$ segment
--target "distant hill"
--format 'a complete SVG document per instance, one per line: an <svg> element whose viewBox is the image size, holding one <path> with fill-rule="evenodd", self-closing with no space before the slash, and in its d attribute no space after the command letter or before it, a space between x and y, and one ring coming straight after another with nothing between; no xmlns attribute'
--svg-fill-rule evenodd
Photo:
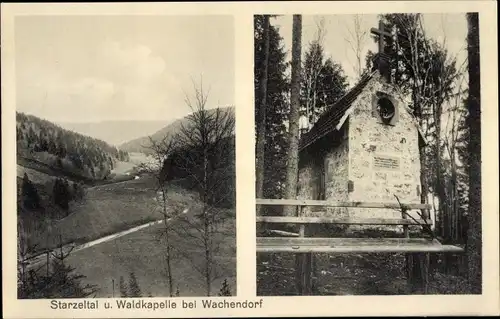
<svg viewBox="0 0 500 319"><path fill-rule="evenodd" d="M48 169L52 168L68 176L81 176L80 180L90 179L95 180L102 179L109 175L115 164L119 160L123 161L128 159L128 154L101 140L97 139L67 130L49 121L34 116L16 112L16 121L17 152L18 164L22 165L35 164L39 163L41 167L46 165Z"/></svg>
<svg viewBox="0 0 500 319"><path fill-rule="evenodd" d="M140 153L150 154L151 152L147 147L150 141L148 135L141 137L122 144L118 146L119 149L128 152L142 152ZM177 120L167 125L150 136L156 141L163 139L166 135L173 135L179 132L182 125L187 125L189 122L186 117ZM234 116L234 107L221 107L220 109L224 112L231 112ZM213 112L215 110L210 108L209 112Z"/></svg>
<svg viewBox="0 0 500 319"><path fill-rule="evenodd" d="M118 145L139 137L155 133L155 132L164 127L172 121L165 120L160 121L105 121L99 122L77 123L62 122L58 123L61 127L92 137L102 140L113 145Z"/></svg>

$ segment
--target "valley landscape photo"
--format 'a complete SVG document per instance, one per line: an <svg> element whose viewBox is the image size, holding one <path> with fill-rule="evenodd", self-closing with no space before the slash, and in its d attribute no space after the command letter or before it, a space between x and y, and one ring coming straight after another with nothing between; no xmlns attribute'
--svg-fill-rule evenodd
<svg viewBox="0 0 500 319"><path fill-rule="evenodd" d="M17 176L17 222L18 299L207 296L230 296L236 294L235 161L234 50L233 17L227 16L22 16L15 19Z"/></svg>

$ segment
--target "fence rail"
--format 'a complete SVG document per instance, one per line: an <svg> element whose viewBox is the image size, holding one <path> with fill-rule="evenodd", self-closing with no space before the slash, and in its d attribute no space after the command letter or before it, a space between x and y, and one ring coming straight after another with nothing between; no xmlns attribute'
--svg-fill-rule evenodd
<svg viewBox="0 0 500 319"><path fill-rule="evenodd" d="M436 240L420 238L312 238L294 237L290 238L278 237L257 237L257 252L262 252L266 253L270 252L315 253L315 252L322 253L413 253L422 252L426 253L433 252L461 252L462 248L451 245L443 245Z"/></svg>
<svg viewBox="0 0 500 319"><path fill-rule="evenodd" d="M278 223L301 224L338 224L361 225L422 225L431 224L432 220L419 219L411 220L413 219L393 218L340 218L318 217L294 217L272 216L257 216L255 221L263 223ZM317 213L324 213L322 212L314 212Z"/></svg>
<svg viewBox="0 0 500 319"><path fill-rule="evenodd" d="M321 200L279 199L266 199L256 198L256 205L277 206L317 206L332 207L355 208L376 208L399 209L403 207L406 209L423 209L428 210L433 207L429 204L405 203L391 203L369 202L351 202L331 201Z"/></svg>
<svg viewBox="0 0 500 319"><path fill-rule="evenodd" d="M349 202L317 200L263 199L259 198L255 200L257 205L280 206L297 206L297 216L256 216L257 223L269 223L298 224L298 233L280 230L269 229L265 231L280 237L257 237L257 252L264 253L295 253L296 263L296 285L300 294L305 295L312 294L312 253L405 253L408 261L406 265L408 270L414 264L409 260L414 257L413 253L440 253L445 252L454 253L463 252L463 248L451 245L442 245L431 233L431 238L410 238L409 226L418 225L427 232L429 226L432 222L429 217L429 211L432 207L428 204L407 203L395 202L391 203L369 202ZM305 228L311 224L338 224L361 225L402 225L404 238L328 238L306 237ZM401 218L353 218L315 217L303 216L304 208L307 206L394 209L401 212ZM423 210L419 218L415 218L407 212L411 210ZM424 269L424 260L419 258L420 268ZM424 292L427 291L427 283L424 279L423 284ZM326 212L314 212L319 215Z"/></svg>

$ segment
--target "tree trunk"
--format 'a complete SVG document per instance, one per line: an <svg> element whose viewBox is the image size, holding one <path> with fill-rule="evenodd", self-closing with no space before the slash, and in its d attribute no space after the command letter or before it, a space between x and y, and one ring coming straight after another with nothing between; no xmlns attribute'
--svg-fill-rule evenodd
<svg viewBox="0 0 500 319"><path fill-rule="evenodd" d="M167 272L167 276L169 288L169 294L172 298L174 293L173 286L173 280L171 262L171 249L169 227L168 223L167 206L166 188L162 185L163 212L164 220L164 228L166 244L166 256Z"/></svg>
<svg viewBox="0 0 500 319"><path fill-rule="evenodd" d="M412 293L418 293L425 292L428 279L428 275L427 271L429 266L430 260L429 256L425 254L414 253L405 255L405 264L406 264L409 288ZM418 144L419 148L420 165L421 167L420 171L421 193L420 192L421 202L424 204L428 202L429 187L428 184L426 168L427 168L425 142L420 139ZM422 106L420 102L418 93L416 93L418 89L417 87L413 87L413 93L412 97L414 105L415 111L420 120L420 124L422 124ZM430 219L430 216L425 217Z"/></svg>
<svg viewBox="0 0 500 319"><path fill-rule="evenodd" d="M297 194L298 170L299 127L300 92L301 70L301 45L302 19L302 15L293 15L292 46L291 81L290 113L289 114L289 143L286 182L286 191L285 195L287 199L295 199ZM296 270L296 284L299 295L304 293L304 271L311 271L307 266L306 254L295 254ZM297 207L293 206L284 207L284 216L297 216Z"/></svg>
<svg viewBox="0 0 500 319"><path fill-rule="evenodd" d="M469 224L467 248L469 275L469 288L471 293L477 294L481 294L482 288L482 254L481 203L481 148L480 95L480 63L479 40L479 28L478 13L467 13L468 31L467 41L468 47L468 64L469 86L468 109L469 107L468 119L469 131L470 131L468 172L469 178Z"/></svg>
<svg viewBox="0 0 500 319"><path fill-rule="evenodd" d="M300 87L301 69L301 45L302 19L301 15L293 15L292 52L291 75L291 100L289 118L289 142L287 168L286 181L286 190L285 195L287 199L295 199L297 192L298 170L298 162L299 130ZM296 216L296 207L292 206L284 207L284 216Z"/></svg>
<svg viewBox="0 0 500 319"><path fill-rule="evenodd" d="M207 296L211 296L211 283L212 285L211 268L212 264L211 251L210 238L211 240L210 226L210 222L208 214L208 191L209 187L208 182L208 144L206 141L204 144L203 160L204 164L203 169L203 210L204 234L205 262L205 269L206 291Z"/></svg>
<svg viewBox="0 0 500 319"><path fill-rule="evenodd" d="M435 166L436 183L434 187L439 203L438 207L442 222L441 224L443 231L443 239L444 243L448 244L452 243L452 213L450 210L449 202L453 199L446 189L447 188L444 174L444 170L442 158L441 135L441 122L442 108L435 104L432 107L436 133L436 149ZM443 254L443 263L444 273L449 274L456 266L454 262L452 254Z"/></svg>
<svg viewBox="0 0 500 319"><path fill-rule="evenodd" d="M268 72L269 50L269 15L264 15L263 37L264 47L264 59L262 62L260 77L259 98L260 99L258 109L257 127L256 148L256 198L263 198L264 171L266 128L266 114L267 92Z"/></svg>

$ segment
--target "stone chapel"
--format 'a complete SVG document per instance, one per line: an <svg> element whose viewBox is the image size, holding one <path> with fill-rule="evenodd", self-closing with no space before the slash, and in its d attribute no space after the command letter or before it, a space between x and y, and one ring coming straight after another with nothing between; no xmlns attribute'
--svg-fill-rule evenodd
<svg viewBox="0 0 500 319"><path fill-rule="evenodd" d="M299 153L298 199L325 200L329 201L397 203L396 195L402 203L421 203L419 144L425 141L417 122L395 85L391 83L387 57L384 53L383 39L385 35L383 30L372 29L372 33L380 32L379 51L374 60L374 68L371 73L366 75L338 101L327 109L313 126L310 131L301 135ZM313 207L306 207L303 212L303 216L350 218L401 218L401 212L393 209L340 208L329 208L318 211Z"/></svg>

